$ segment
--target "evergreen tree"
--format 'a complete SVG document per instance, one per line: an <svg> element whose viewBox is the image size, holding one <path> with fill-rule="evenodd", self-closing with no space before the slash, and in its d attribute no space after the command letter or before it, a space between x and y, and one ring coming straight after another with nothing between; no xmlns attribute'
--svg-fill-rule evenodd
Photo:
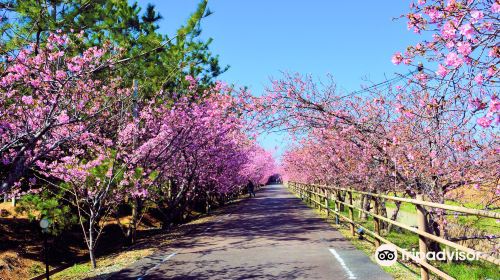
<svg viewBox="0 0 500 280"><path fill-rule="evenodd" d="M0 55L11 55L21 48L33 43L36 49L44 43L50 33L59 32L76 34L83 30L85 38L79 48L72 51L77 53L93 45L112 44L122 51L122 63L114 69L114 75L122 77L125 86L131 86L134 79L138 80L142 96L147 97L160 90L169 94L165 97L170 97L174 94L183 94L188 83L183 78L188 75L198 78L201 84L200 91L213 83L215 78L229 68L220 66L218 56L212 54L209 48L212 39L204 40L200 39L201 30L200 21L211 13L207 8L207 1L203 0L184 26L180 27L175 34L169 36L158 32L158 25L162 17L156 10L154 5L149 4L143 14L136 1L132 5L126 0L49 0L45 1L33 0L0 0ZM109 72L102 75L110 76Z"/></svg>

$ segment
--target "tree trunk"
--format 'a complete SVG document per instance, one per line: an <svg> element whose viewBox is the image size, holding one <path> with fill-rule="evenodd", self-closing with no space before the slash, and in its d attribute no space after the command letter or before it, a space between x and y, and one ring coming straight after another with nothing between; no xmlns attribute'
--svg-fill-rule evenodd
<svg viewBox="0 0 500 280"><path fill-rule="evenodd" d="M209 214L210 213L211 205L210 192L207 192L206 195L205 206L205 210L206 214Z"/></svg>
<svg viewBox="0 0 500 280"><path fill-rule="evenodd" d="M362 194L361 196L360 203L359 207L362 209L364 209L363 206L364 206L364 202L366 198L366 195ZM358 211L358 218L361 219L363 215L364 214L360 211Z"/></svg>
<svg viewBox="0 0 500 280"><path fill-rule="evenodd" d="M224 206L227 200L225 195L219 195L218 200L218 206L220 207Z"/></svg>
<svg viewBox="0 0 500 280"><path fill-rule="evenodd" d="M127 240L128 240L129 244L134 244L136 240L137 226L142 206L142 201L138 198L134 198L132 201L132 215L131 219L126 236Z"/></svg>
<svg viewBox="0 0 500 280"><path fill-rule="evenodd" d="M395 205L396 205L396 209L395 210L391 216L391 218L389 218L393 221L396 221L398 214L400 209L401 203L400 201L394 201ZM392 229L393 225L394 224L388 224L387 231L387 233L390 233ZM399 227L396 227L397 231L400 232L400 231Z"/></svg>
<svg viewBox="0 0 500 280"><path fill-rule="evenodd" d="M183 222L183 219L184 209L179 206L169 211L170 217L169 222L172 224L179 224Z"/></svg>
<svg viewBox="0 0 500 280"><path fill-rule="evenodd" d="M365 195L364 197L363 195L362 205L362 209L369 212L371 208L370 206L371 202L371 197L369 195ZM361 220L366 221L367 219L367 214L363 212L362 214L361 212Z"/></svg>
<svg viewBox="0 0 500 280"><path fill-rule="evenodd" d="M385 199L377 197L379 209L378 210L379 215L383 216L383 217L387 218L387 210L386 206ZM387 229L388 225L388 223L383 221L380 221L381 230L382 229Z"/></svg>
<svg viewBox="0 0 500 280"><path fill-rule="evenodd" d="M340 192L337 192L337 197L338 201L345 202L346 192L342 191L338 191ZM340 203L339 204L339 211L342 212L344 211L344 204Z"/></svg>
<svg viewBox="0 0 500 280"><path fill-rule="evenodd" d="M8 171L8 175L6 180L1 186L0 192L1 191L9 192L14 184L14 183L19 181L25 173L26 171L25 161L26 161L24 154L24 152L20 152L17 156L12 164L12 169Z"/></svg>
<svg viewBox="0 0 500 280"><path fill-rule="evenodd" d="M92 267L94 270L96 267L96 261L94 249L95 249L95 244L94 235L93 224L94 223L90 222L89 229L89 234L88 245L89 255Z"/></svg>
<svg viewBox="0 0 500 280"><path fill-rule="evenodd" d="M441 232L439 224L432 216L432 215L427 212L428 221L427 224L428 226L426 231L437 236L441 236ZM431 240L427 240L428 246L428 250L434 252L439 252L441 249L440 245L438 242Z"/></svg>
<svg viewBox="0 0 500 280"><path fill-rule="evenodd" d="M438 212L438 218L440 226L440 237L446 240L449 240L448 224L446 220L446 210L442 210ZM442 193L441 191L438 203L444 204L445 203L443 191ZM446 246L444 246L445 253L449 253L450 249ZM451 263L451 259L447 259L447 263Z"/></svg>
<svg viewBox="0 0 500 280"><path fill-rule="evenodd" d="M92 249L89 249L89 254L92 267L94 270L96 267L96 261L93 247Z"/></svg>

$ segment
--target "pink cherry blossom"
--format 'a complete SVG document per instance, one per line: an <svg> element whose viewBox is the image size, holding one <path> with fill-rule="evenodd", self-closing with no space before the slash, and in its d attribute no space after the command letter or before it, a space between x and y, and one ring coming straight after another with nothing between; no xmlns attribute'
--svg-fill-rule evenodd
<svg viewBox="0 0 500 280"><path fill-rule="evenodd" d="M482 85L484 81L483 75L481 74L479 74L475 76L474 80L478 85Z"/></svg>
<svg viewBox="0 0 500 280"><path fill-rule="evenodd" d="M438 71L437 69L436 74L442 77L444 77L448 74L449 70L445 67L440 64L438 66Z"/></svg>
<svg viewBox="0 0 500 280"><path fill-rule="evenodd" d="M391 61L392 61L393 64L397 65L401 63L402 61L403 63L403 57L401 53L399 52L398 52L394 54Z"/></svg>
<svg viewBox="0 0 500 280"><path fill-rule="evenodd" d="M487 128L491 125L492 121L490 118L486 117L482 117L478 119L477 122L479 125L485 128Z"/></svg>
<svg viewBox="0 0 500 280"><path fill-rule="evenodd" d="M67 76L66 72L59 70L57 70L56 73L56 79L59 80L64 80Z"/></svg>
<svg viewBox="0 0 500 280"><path fill-rule="evenodd" d="M446 65L454 67L459 67L463 62L463 60L454 52L450 52L446 57L445 64L446 62Z"/></svg>
<svg viewBox="0 0 500 280"><path fill-rule="evenodd" d="M69 121L69 117L64 110L58 117L57 119L60 124L63 124L68 122Z"/></svg>
<svg viewBox="0 0 500 280"><path fill-rule="evenodd" d="M464 56L464 57L469 55L471 52L472 51L471 46L469 42L458 42L457 45L457 51Z"/></svg>
<svg viewBox="0 0 500 280"><path fill-rule="evenodd" d="M428 12L428 14L431 20L431 22L435 22L441 18L442 18L443 14L436 9L430 9Z"/></svg>
<svg viewBox="0 0 500 280"><path fill-rule="evenodd" d="M481 99L477 98L474 99L470 101L472 106L473 106L474 110L482 110L486 108L486 103L484 103Z"/></svg>
<svg viewBox="0 0 500 280"><path fill-rule="evenodd" d="M475 24L480 20L484 18L484 13L481 11L476 10L471 12L471 23Z"/></svg>
<svg viewBox="0 0 500 280"><path fill-rule="evenodd" d="M495 71L494 67L490 67L489 69L488 67L487 74L489 77L490 77L494 75L496 71Z"/></svg>
<svg viewBox="0 0 500 280"><path fill-rule="evenodd" d="M468 24L463 25L459 28L460 32L460 34L464 36L468 39L471 39L475 31L472 25L473 24L468 23Z"/></svg>
<svg viewBox="0 0 500 280"><path fill-rule="evenodd" d="M24 104L28 105L32 105L34 102L33 98L31 97L33 96L23 96L21 99Z"/></svg>
<svg viewBox="0 0 500 280"><path fill-rule="evenodd" d="M444 38L447 39L452 39L455 37L456 29L453 23L451 22L446 22L444 25L441 33Z"/></svg>
<svg viewBox="0 0 500 280"><path fill-rule="evenodd" d="M491 9L492 12L495 13L500 13L500 5L499 3L495 1L492 6Z"/></svg>
<svg viewBox="0 0 500 280"><path fill-rule="evenodd" d="M491 99L489 107L489 112L492 113L499 113L500 111L500 99L499 99L496 97L495 97Z"/></svg>

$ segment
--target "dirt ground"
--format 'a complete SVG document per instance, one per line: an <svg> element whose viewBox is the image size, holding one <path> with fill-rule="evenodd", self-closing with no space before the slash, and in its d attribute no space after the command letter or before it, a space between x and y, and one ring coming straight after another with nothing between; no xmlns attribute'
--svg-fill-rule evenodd
<svg viewBox="0 0 500 280"><path fill-rule="evenodd" d="M478 205L485 205L490 206L490 208L500 207L500 196L496 194L495 186L481 186L477 188L473 186L464 186L454 190L449 193L447 198L461 203L472 203Z"/></svg>
<svg viewBox="0 0 500 280"><path fill-rule="evenodd" d="M43 260L43 236L37 222L30 222L26 216L20 215L15 212L14 208L10 202L6 203L1 202L0 208L0 280L23 279L27 279L39 275L45 271L45 266ZM87 251L82 236L80 227L77 225L71 229L56 237L52 236L48 237L49 257L49 263L51 268L86 260L87 256ZM99 242L97 250L97 254L101 256L108 254L124 246L124 236L122 231L115 221L110 221L105 228L104 233ZM158 221L147 215L143 220L144 224L148 227L153 227L158 225ZM129 218L123 217L120 222L124 222Z"/></svg>

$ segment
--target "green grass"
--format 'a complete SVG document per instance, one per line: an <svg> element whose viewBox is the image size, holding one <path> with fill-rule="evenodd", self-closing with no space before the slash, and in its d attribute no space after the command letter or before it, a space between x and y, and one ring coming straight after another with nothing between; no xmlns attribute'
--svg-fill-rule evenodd
<svg viewBox="0 0 500 280"><path fill-rule="evenodd" d="M495 222L495 219L489 218L480 217L472 216L459 216L456 218L452 217L451 219L452 221L465 226L469 227L473 227L477 229L482 230L488 233L496 235L500 234L500 223Z"/></svg>
<svg viewBox="0 0 500 280"><path fill-rule="evenodd" d="M398 262L395 265L386 267L380 267L385 271L393 276L397 280L415 280L419 279L419 275L417 269L406 264ZM359 250L363 251L367 255L368 255L373 262L375 262L374 255L376 247L372 243L365 240L360 240L356 237L351 236L349 227L344 223L339 226L335 226L342 234L348 240Z"/></svg>
<svg viewBox="0 0 500 280"><path fill-rule="evenodd" d="M408 203L402 202L400 206L400 211L402 211L410 213L416 213L416 206L410 203ZM386 207L389 209L396 209L396 204L392 201L387 201L386 203Z"/></svg>
<svg viewBox="0 0 500 280"><path fill-rule="evenodd" d="M80 275L84 275L91 272L92 270L90 263L84 263L82 264L76 264L68 268L57 274L56 279L71 279Z"/></svg>
<svg viewBox="0 0 500 280"><path fill-rule="evenodd" d="M497 223L495 219L470 215L462 215L455 217L450 215L448 218L450 222L456 223L464 226L471 227L488 232L488 233L497 235L500 234L500 223ZM460 206L475 209L483 209L484 207L480 205L473 203L461 203L449 200L444 203L451 205ZM400 211L416 215L416 209L415 205L408 203L402 203L400 207ZM387 209L395 209L396 207L395 202L386 202ZM499 212L499 209L494 211Z"/></svg>
<svg viewBox="0 0 500 280"><path fill-rule="evenodd" d="M418 236L404 229L401 229L401 233L397 232L398 231L393 230L388 234L383 237L388 239L396 245L403 248L410 250L413 248L418 248ZM353 209L353 214L355 222L372 231L374 231L374 221L372 216L368 216L365 222L359 219L359 212L357 209ZM348 217L348 211L347 207L344 207L344 210L340 213Z"/></svg>
<svg viewBox="0 0 500 280"><path fill-rule="evenodd" d="M497 265L481 261L458 261L450 263L436 261L431 264L458 280L483 279L500 279L499 269ZM382 235L399 247L409 250L413 248L418 249L418 235L403 229L396 231L395 227L389 234ZM409 263L398 263L398 265L387 267L382 267L384 270L392 275L397 279L418 279L419 269L416 265ZM370 242L359 240L351 236L347 223L341 222L341 226L336 226L342 234L354 244L359 249L363 251L372 258L376 248L374 242ZM478 221L476 217L466 216L458 217L460 223L469 223L475 220L474 226L487 228L491 232L492 227L498 229L498 225L491 223L496 223L494 219L480 218ZM373 218L369 216L364 222L359 219L359 211L355 208L353 212L354 221L366 228L373 231L374 227ZM416 209L414 205L402 202L400 210L411 213L415 213ZM345 206L341 214L348 217L348 210ZM334 202L328 203L333 210ZM390 202L385 205L390 208ZM392 205L395 208L394 202Z"/></svg>
<svg viewBox="0 0 500 280"><path fill-rule="evenodd" d="M464 226L473 227L488 232L488 233L497 235L500 234L500 224L493 218L489 218L470 215L465 216L459 216L455 217L451 216L452 221ZM453 201L446 201L446 204L465 207L475 209L484 209L484 207L475 203L461 203ZM495 212L500 212L500 210L489 210Z"/></svg>
<svg viewBox="0 0 500 280"><path fill-rule="evenodd" d="M472 202L467 202L465 203L459 202L452 200L445 200L445 204L450 205L459 206L468 208L484 210L484 206L480 204Z"/></svg>
<svg viewBox="0 0 500 280"><path fill-rule="evenodd" d="M29 267L29 275L34 276L32 277L37 276L45 272L45 266L43 264L39 263L35 263Z"/></svg>
<svg viewBox="0 0 500 280"><path fill-rule="evenodd" d="M84 263L76 264L52 276L51 279L58 280L96 279L105 279L106 275L115 272L148 255L152 254L154 249L150 248L140 249L142 248L134 248L126 251L118 252L107 256L103 256L97 259L97 268L93 269L88 261Z"/></svg>
<svg viewBox="0 0 500 280"><path fill-rule="evenodd" d="M500 274L498 265L484 262L476 261L474 262L450 263L442 263L436 264L440 270L444 271L458 280L483 279L500 279Z"/></svg>

